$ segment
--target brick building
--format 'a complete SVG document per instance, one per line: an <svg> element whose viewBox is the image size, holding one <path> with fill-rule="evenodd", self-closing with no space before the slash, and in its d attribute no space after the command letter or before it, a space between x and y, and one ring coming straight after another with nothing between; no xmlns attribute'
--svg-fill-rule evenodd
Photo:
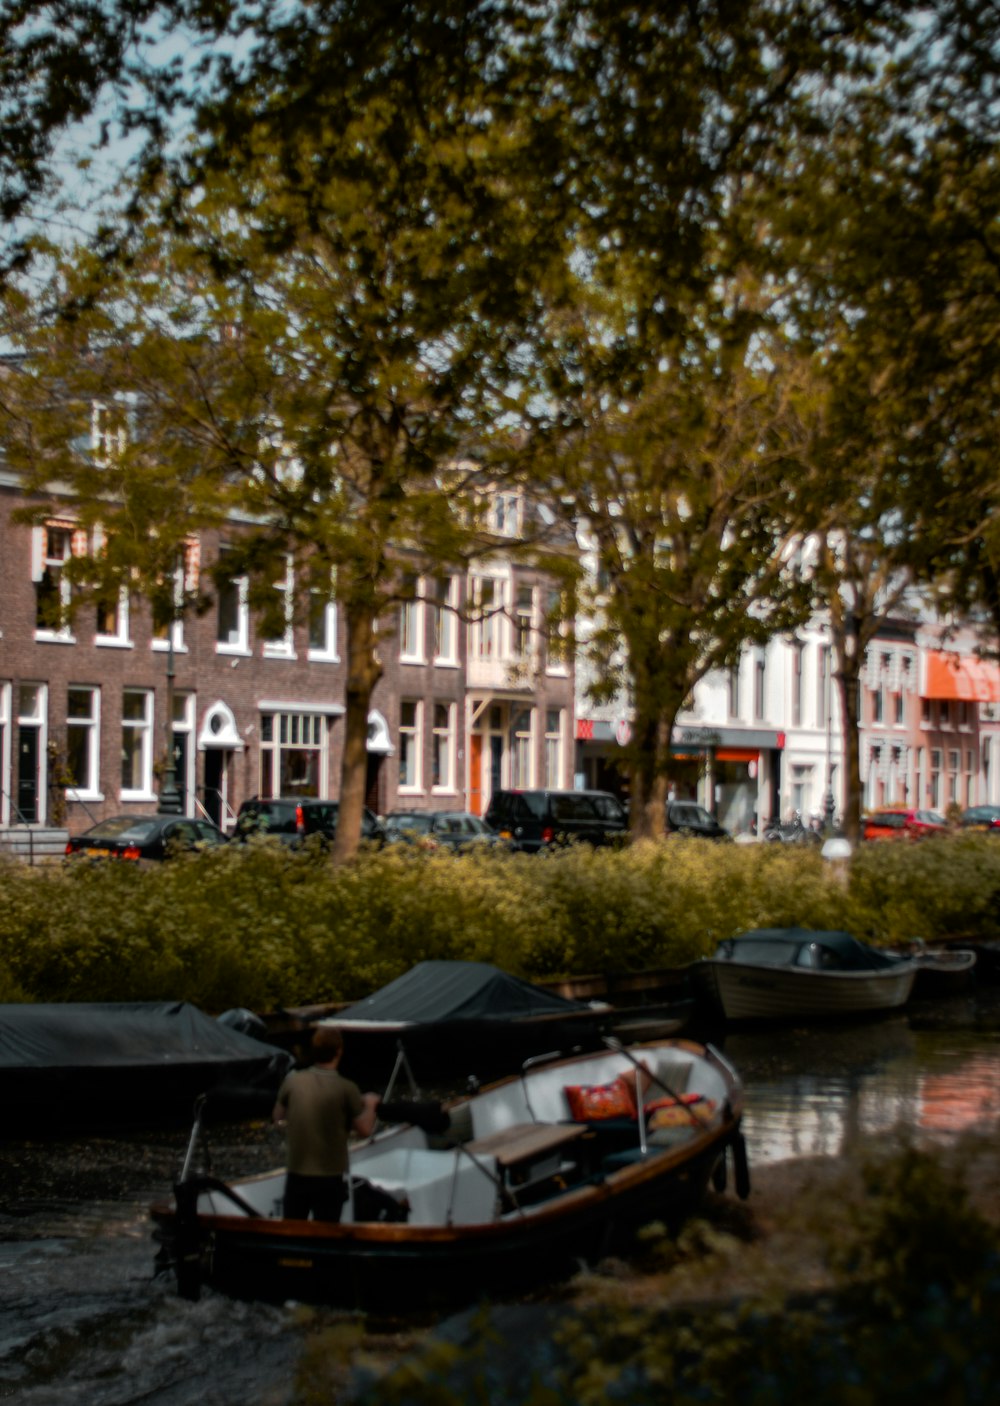
<svg viewBox="0 0 1000 1406"><path fill-rule="evenodd" d="M249 609L247 582L237 578L213 592L211 607L157 630L144 602L131 599L83 603L73 612L64 568L71 555L88 550L70 509L35 526L13 520L24 501L14 478L0 477L0 832L56 826L76 833L109 814L155 809L167 751L167 677L172 663L174 700L172 734L177 782L187 814L204 814L230 829L241 800L259 794L338 795L345 683L343 623L335 599L296 603L294 580L276 584L289 601L282 632L266 629ZM503 544L517 528L508 512L494 551L471 569L441 581L416 581L415 597L381 623L383 677L375 688L369 720L367 799L374 810L460 808L481 813L498 785L572 785L574 666L558 632L547 629L553 589L543 572L518 565ZM192 543L182 571L202 581L227 544L214 532Z"/></svg>

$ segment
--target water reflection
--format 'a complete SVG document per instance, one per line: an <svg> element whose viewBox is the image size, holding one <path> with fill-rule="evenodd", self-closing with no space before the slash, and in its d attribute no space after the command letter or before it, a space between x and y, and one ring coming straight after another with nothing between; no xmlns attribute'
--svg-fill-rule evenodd
<svg viewBox="0 0 1000 1406"><path fill-rule="evenodd" d="M991 1022L999 1015L996 998L991 996L953 1006L952 1025L942 1021L939 1008L933 1022L923 1023L918 1007L915 1015L901 1015L862 1026L731 1033L724 1041L725 1052L743 1076L747 1094L745 1128L752 1165L803 1156L836 1156L850 1151L859 1138L901 1132L922 1142L951 1137L966 1131L995 1132L1000 1124L1000 1029Z"/></svg>

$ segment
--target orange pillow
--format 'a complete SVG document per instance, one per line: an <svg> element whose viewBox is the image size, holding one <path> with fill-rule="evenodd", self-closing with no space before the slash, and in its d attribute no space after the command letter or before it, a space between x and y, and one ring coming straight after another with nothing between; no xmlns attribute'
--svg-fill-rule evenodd
<svg viewBox="0 0 1000 1406"><path fill-rule="evenodd" d="M564 1086L571 1116L574 1121L596 1121L625 1118L634 1120L638 1116L633 1091L625 1078L620 1076L609 1084L597 1085Z"/></svg>
<svg viewBox="0 0 1000 1406"><path fill-rule="evenodd" d="M683 1094L679 1101L672 1098L666 1098L647 1104L645 1109L648 1130L652 1132L660 1129L682 1127L695 1127L709 1117L715 1109L715 1101L695 1093Z"/></svg>

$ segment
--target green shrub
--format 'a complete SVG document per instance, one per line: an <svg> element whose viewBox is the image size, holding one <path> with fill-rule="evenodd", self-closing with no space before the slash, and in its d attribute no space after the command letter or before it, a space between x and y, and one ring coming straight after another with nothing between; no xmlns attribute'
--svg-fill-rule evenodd
<svg viewBox="0 0 1000 1406"><path fill-rule="evenodd" d="M711 954L720 940L744 928L762 926L845 927L874 944L952 937L1000 937L1000 845L991 837L975 835L911 845L864 845L842 874L810 847L718 845L678 837L619 850L576 847L544 856L483 852L460 857L399 846L364 853L338 869L318 847L295 852L267 839L140 870L124 864L71 864L38 871L14 862L4 864L0 889L0 1000L187 999L210 1011L240 1004L255 1008L357 1000L427 958L486 960L531 980L674 967Z"/></svg>

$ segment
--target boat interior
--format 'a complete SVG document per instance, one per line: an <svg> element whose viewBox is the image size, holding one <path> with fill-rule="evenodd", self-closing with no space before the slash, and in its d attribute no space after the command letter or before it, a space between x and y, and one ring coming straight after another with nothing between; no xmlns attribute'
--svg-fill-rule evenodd
<svg viewBox="0 0 1000 1406"><path fill-rule="evenodd" d="M350 1193L341 1224L392 1220L427 1227L484 1224L530 1213L579 1186L607 1180L637 1162L673 1153L707 1130L717 1130L731 1087L727 1068L716 1055L706 1056L694 1046L664 1044L530 1067L512 1078L447 1107L447 1129L429 1133L415 1123L378 1128L372 1138L352 1145ZM233 1197L217 1186L198 1195L198 1213L204 1215L280 1217L285 1173L278 1171L232 1184Z"/></svg>

